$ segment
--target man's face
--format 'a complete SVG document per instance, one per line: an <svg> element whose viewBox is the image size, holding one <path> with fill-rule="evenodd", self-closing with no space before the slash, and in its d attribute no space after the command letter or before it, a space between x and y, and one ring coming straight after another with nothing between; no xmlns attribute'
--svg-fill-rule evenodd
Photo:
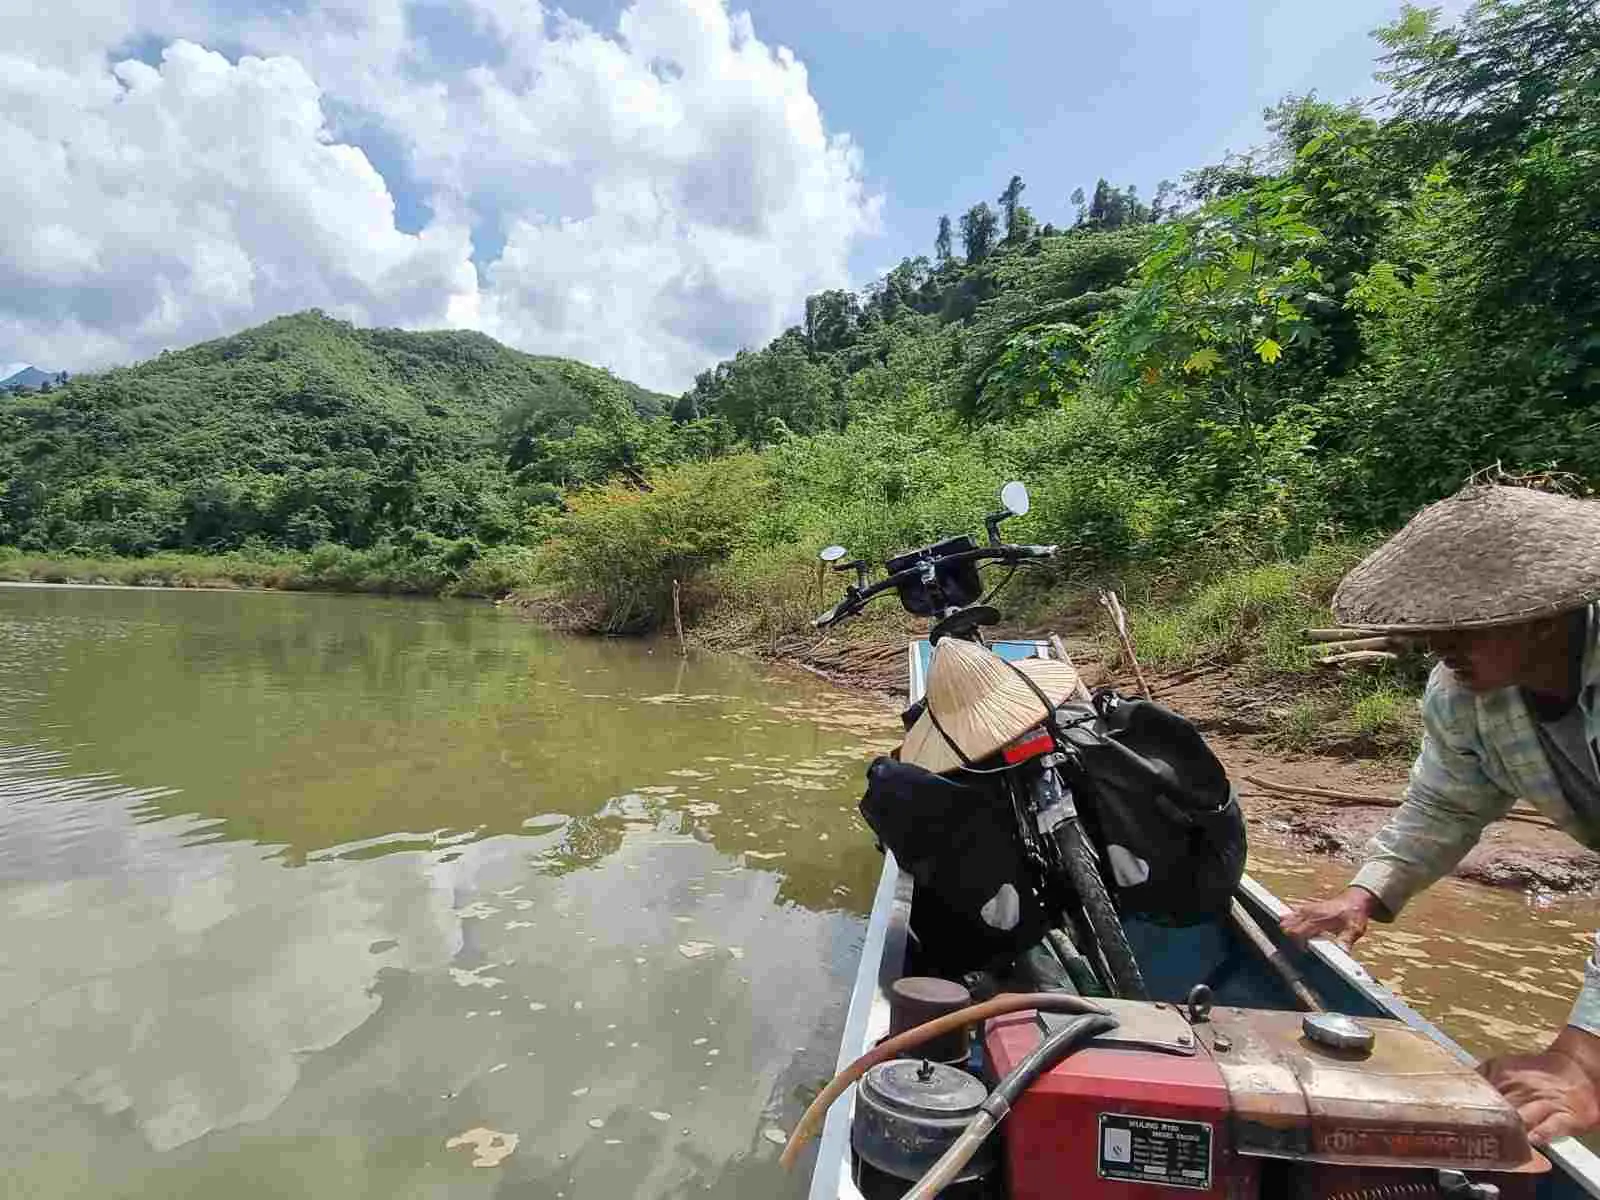
<svg viewBox="0 0 1600 1200"><path fill-rule="evenodd" d="M1477 630L1452 631L1429 634L1426 638L1428 649L1440 658L1466 688L1476 693L1485 693L1525 683L1530 679L1530 669L1548 649L1552 627L1550 621Z"/></svg>

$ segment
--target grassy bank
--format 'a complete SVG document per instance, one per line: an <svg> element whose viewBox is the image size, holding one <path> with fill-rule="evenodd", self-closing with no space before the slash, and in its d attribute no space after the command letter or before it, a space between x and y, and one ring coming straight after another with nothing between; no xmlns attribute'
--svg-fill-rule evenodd
<svg viewBox="0 0 1600 1200"><path fill-rule="evenodd" d="M1381 756L1413 754L1420 731L1418 703L1426 678L1426 664L1420 655L1408 655L1394 662L1333 671L1315 664L1322 648L1305 644L1304 629L1337 625L1328 603L1339 580L1370 547L1363 542L1337 542L1320 546L1301 558L1234 570L1172 595L1133 600L1129 623L1137 652L1146 666L1162 672L1231 667L1239 683L1258 697L1265 725L1279 746L1290 751L1338 751ZM1107 633L1100 639L1105 660L1123 666L1119 642Z"/></svg>
<svg viewBox="0 0 1600 1200"><path fill-rule="evenodd" d="M326 544L303 553L282 551L234 552L213 555L166 553L142 557L40 554L0 547L0 581L220 589L248 588L403 595L502 597L532 579L531 552L521 547L501 547L467 557L412 552L389 546L360 550Z"/></svg>

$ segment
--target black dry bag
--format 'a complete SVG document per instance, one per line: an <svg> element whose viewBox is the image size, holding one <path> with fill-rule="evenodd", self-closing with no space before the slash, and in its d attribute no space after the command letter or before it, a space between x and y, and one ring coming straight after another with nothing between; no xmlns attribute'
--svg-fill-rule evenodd
<svg viewBox="0 0 1600 1200"><path fill-rule="evenodd" d="M1095 696L1093 719L1071 721L1072 708L1060 709L1061 727L1075 752L1065 766L1091 837L1102 853L1102 870L1123 912L1167 924L1186 925L1208 920L1226 911L1243 874L1247 849L1245 824L1224 768L1196 728L1182 716L1154 702L1126 699L1104 690Z"/></svg>
<svg viewBox="0 0 1600 1200"><path fill-rule="evenodd" d="M900 867L911 875L918 888L911 926L926 955L942 955L938 962L923 961L918 968L958 973L1006 961L1043 936L1046 925L1016 833L1015 819L1005 792L987 780L966 783L882 756L871 764L860 810L884 847L893 853Z"/></svg>

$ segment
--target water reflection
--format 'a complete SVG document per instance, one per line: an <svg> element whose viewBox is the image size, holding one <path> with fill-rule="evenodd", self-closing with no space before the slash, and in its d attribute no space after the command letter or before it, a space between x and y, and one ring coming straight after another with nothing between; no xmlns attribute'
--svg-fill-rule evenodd
<svg viewBox="0 0 1600 1200"><path fill-rule="evenodd" d="M770 677L742 663L683 663L636 646L559 642L487 609L307 597L0 590L0 878L0 1193L156 1196L346 1194L744 1194L800 1187L773 1174L774 1138L831 1063L877 859L853 812L862 762L893 733L892 713L798 677Z"/></svg>

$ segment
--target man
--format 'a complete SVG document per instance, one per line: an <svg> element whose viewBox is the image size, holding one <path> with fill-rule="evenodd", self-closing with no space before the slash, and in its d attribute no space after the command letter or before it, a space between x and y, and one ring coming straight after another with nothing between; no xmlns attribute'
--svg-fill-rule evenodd
<svg viewBox="0 0 1600 1200"><path fill-rule="evenodd" d="M1327 936L1349 948L1366 932L1370 919L1394 920L1409 898L1450 872L1492 823L1520 798L1530 802L1583 845L1600 850L1600 574L1600 501L1577 500L1519 487L1475 485L1425 510L1344 578L1333 600L1341 623L1416 637L1439 657L1422 701L1424 735L1403 803L1369 845L1368 858L1344 893L1302 905L1283 918L1282 929L1298 940ZM1483 1065L1484 1073L1518 1109L1535 1144L1600 1126L1600 963L1592 956L1567 1025L1544 1052L1504 1056Z"/></svg>

